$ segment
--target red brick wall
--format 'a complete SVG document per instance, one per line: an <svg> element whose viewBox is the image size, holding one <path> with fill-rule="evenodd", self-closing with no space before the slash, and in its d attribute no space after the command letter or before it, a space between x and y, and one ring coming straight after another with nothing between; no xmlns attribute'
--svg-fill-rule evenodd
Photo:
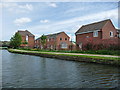
<svg viewBox="0 0 120 90"><path fill-rule="evenodd" d="M46 48L48 49L56 49L56 46L57 42L55 38L49 38L47 39ZM52 47L53 48L51 48L51 47Z"/></svg>
<svg viewBox="0 0 120 90"><path fill-rule="evenodd" d="M56 38L55 40L55 38L51 38L49 41L47 38L46 47L47 49L51 49L51 47L50 46L54 47L52 49L61 50L60 46L61 42L66 42L68 45L67 51L69 48L70 43L69 39L71 39L64 33L59 34ZM39 41L38 43L38 39L35 44L36 45L42 46L41 45ZM62 40L59 39L62 38ZM64 39L67 38L67 40Z"/></svg>
<svg viewBox="0 0 120 90"><path fill-rule="evenodd" d="M34 36L29 36L28 39L28 47L33 48L34 48Z"/></svg>
<svg viewBox="0 0 120 90"><path fill-rule="evenodd" d="M26 39L26 37L24 36L22 36L22 41L23 43Z"/></svg>
<svg viewBox="0 0 120 90"><path fill-rule="evenodd" d="M25 36L22 36L22 43L25 42L26 38ZM23 47L27 45L24 44L19 45Z"/></svg>
<svg viewBox="0 0 120 90"><path fill-rule="evenodd" d="M70 37L69 37L64 33L62 33L58 35L56 41L57 39L57 49L63 49L61 48L60 48L60 44L63 42L67 43L68 47L67 49L69 49L70 41L69 42ZM62 40L59 39L62 38ZM67 40L64 39L67 38Z"/></svg>
<svg viewBox="0 0 120 90"><path fill-rule="evenodd" d="M102 29L102 39L107 39L114 38L112 37L110 37L110 31L114 32L113 33L113 36L115 37L117 35L117 31L113 25L111 21L108 21Z"/></svg>
<svg viewBox="0 0 120 90"><path fill-rule="evenodd" d="M93 33L92 32L90 33L80 34L76 35L76 43L79 44L80 43L85 44L91 40L94 40L97 44L98 40L102 39L102 32L100 30L98 33L98 37L93 37ZM89 36L88 38L86 37Z"/></svg>
<svg viewBox="0 0 120 90"><path fill-rule="evenodd" d="M91 38L91 41L90 39L88 43L84 44L82 49L85 50L86 50L85 45L86 47L86 44L90 43L88 44L92 45L92 48L91 49L95 50L106 49L110 47L112 44L112 47L116 46L116 47L120 46L120 42L119 44L120 40L119 38L112 38L108 39L101 39L96 42L93 40ZM101 47L102 47L102 48L101 49ZM78 49L79 49L79 48L78 47Z"/></svg>
<svg viewBox="0 0 120 90"><path fill-rule="evenodd" d="M35 40L35 46L36 48L40 48L40 40Z"/></svg>
<svg viewBox="0 0 120 90"><path fill-rule="evenodd" d="M101 43L107 46L110 44L118 44L118 42L120 39L119 40L117 36L116 38L117 32L117 31L113 25L111 21L108 21L102 29L100 32L99 30L98 37L93 37L93 33L80 34L76 35L76 42L78 45L81 41L83 46L87 43L98 44L100 44ZM110 31L114 32L113 33L113 37L110 37ZM89 38L86 38L86 36L89 36Z"/></svg>
<svg viewBox="0 0 120 90"><path fill-rule="evenodd" d="M27 46L31 48L34 48L34 36L29 36L28 39L28 44L21 44L22 47ZM26 38L26 36L22 36L22 43L25 42Z"/></svg>

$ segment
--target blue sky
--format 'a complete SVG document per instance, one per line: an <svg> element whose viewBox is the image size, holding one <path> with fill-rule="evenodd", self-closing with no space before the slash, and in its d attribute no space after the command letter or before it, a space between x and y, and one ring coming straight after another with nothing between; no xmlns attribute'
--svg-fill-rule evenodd
<svg viewBox="0 0 120 90"><path fill-rule="evenodd" d="M2 12L0 12L0 18L2 14L2 18L2 27L2 40L9 40L14 33L18 30L28 30L33 33L36 37L34 38L37 38L41 36L43 34L48 34L55 33L63 31L66 32L75 42L75 37L74 33L83 25L99 21L107 19L111 19L116 28L118 28L118 3L116 2L15 2L7 3L9 2L5 2L0 4L0 8L2 9Z"/></svg>

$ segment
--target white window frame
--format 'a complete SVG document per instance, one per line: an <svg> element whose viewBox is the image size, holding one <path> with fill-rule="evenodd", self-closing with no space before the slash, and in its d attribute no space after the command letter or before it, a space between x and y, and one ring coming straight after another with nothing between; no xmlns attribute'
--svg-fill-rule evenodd
<svg viewBox="0 0 120 90"><path fill-rule="evenodd" d="M86 36L86 38L89 38L89 36Z"/></svg>
<svg viewBox="0 0 120 90"><path fill-rule="evenodd" d="M69 47L68 46L67 43L63 42L65 43L61 43L61 48L65 49Z"/></svg>
<svg viewBox="0 0 120 90"><path fill-rule="evenodd" d="M28 43L28 38L29 38L27 34L26 36L26 40Z"/></svg>
<svg viewBox="0 0 120 90"><path fill-rule="evenodd" d="M110 37L113 37L113 33L114 32L110 31Z"/></svg>
<svg viewBox="0 0 120 90"><path fill-rule="evenodd" d="M94 31L93 33L93 37L98 37L98 31Z"/></svg>

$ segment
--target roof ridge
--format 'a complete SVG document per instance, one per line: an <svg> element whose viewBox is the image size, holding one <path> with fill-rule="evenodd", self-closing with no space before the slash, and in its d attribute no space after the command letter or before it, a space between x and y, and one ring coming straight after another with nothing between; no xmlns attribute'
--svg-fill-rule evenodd
<svg viewBox="0 0 120 90"><path fill-rule="evenodd" d="M84 25L81 26L85 26L95 24L107 21L111 20L109 19L105 19L107 20L103 20L92 23Z"/></svg>
<svg viewBox="0 0 120 90"><path fill-rule="evenodd" d="M60 32L51 34L44 35L46 36L51 35L59 34L63 32L65 31Z"/></svg>
<svg viewBox="0 0 120 90"><path fill-rule="evenodd" d="M24 30L18 30L19 33L23 35L27 35L27 34L31 36L34 36L30 31L26 30L22 31Z"/></svg>
<svg viewBox="0 0 120 90"><path fill-rule="evenodd" d="M61 32L50 34L44 35L47 36L57 35L64 32L65 33L63 30L62 32ZM40 39L40 37L39 37L35 40Z"/></svg>

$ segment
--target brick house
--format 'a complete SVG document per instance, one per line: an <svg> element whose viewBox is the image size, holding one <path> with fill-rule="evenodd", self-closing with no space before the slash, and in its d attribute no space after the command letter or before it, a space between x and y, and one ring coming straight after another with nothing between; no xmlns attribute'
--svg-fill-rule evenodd
<svg viewBox="0 0 120 90"><path fill-rule="evenodd" d="M69 40L71 38L64 32L61 32L53 34L45 35L47 37L46 46L47 49L62 50L68 50L70 45L71 44ZM37 38L35 41L35 47L42 49L43 48L40 42L40 38Z"/></svg>
<svg viewBox="0 0 120 90"><path fill-rule="evenodd" d="M22 37L22 44L20 46L23 47L27 47L34 48L34 38L35 36L27 30L24 31L18 30L18 32ZM23 44L25 42L27 42L27 44Z"/></svg>
<svg viewBox="0 0 120 90"><path fill-rule="evenodd" d="M117 29L117 35L119 39L120 37L120 29Z"/></svg>
<svg viewBox="0 0 120 90"><path fill-rule="evenodd" d="M96 44L96 45L101 43L107 46L107 45L112 44L118 44L119 40L117 33L118 33L117 29L115 28L110 19L108 19L103 21L102 21L89 24L85 25L84 25L78 30L77 31L75 34L76 36L76 43L79 50L84 48L83 46L88 43Z"/></svg>

